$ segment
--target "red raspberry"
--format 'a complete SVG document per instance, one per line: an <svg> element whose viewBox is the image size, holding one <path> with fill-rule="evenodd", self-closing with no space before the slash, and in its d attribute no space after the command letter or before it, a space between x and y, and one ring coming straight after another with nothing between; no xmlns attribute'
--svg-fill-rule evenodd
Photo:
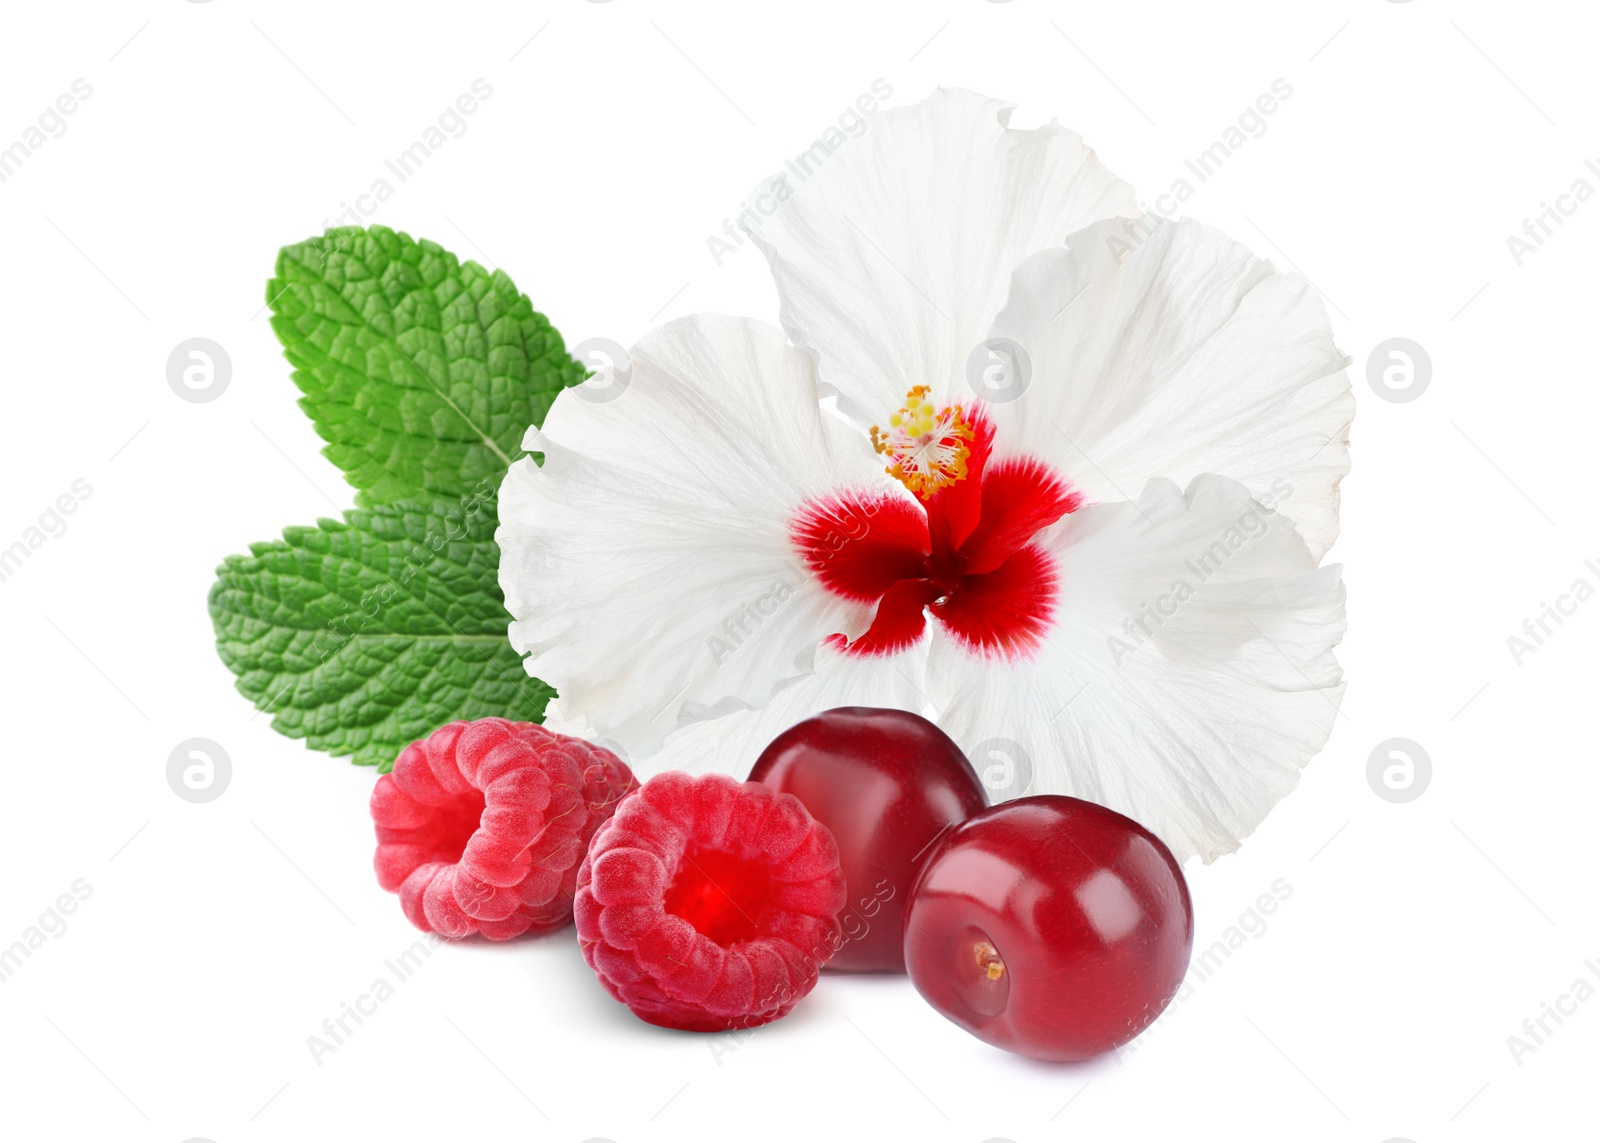
<svg viewBox="0 0 1600 1143"><path fill-rule="evenodd" d="M637 783L627 765L607 750L535 725L490 718L452 723L404 749L391 772L380 777L369 803L379 842L374 862L380 886L399 893L404 914L420 929L454 939L477 933L495 941L560 928L571 920L577 868L593 833Z"/></svg>
<svg viewBox="0 0 1600 1143"><path fill-rule="evenodd" d="M757 1026L785 1015L815 985L821 967L843 943L837 914L845 902L845 883L834 838L794 796L713 773L698 777L672 771L655 776L626 798L597 834L579 871L574 913L584 957L609 992L644 1021L664 1027L707 1032Z"/></svg>

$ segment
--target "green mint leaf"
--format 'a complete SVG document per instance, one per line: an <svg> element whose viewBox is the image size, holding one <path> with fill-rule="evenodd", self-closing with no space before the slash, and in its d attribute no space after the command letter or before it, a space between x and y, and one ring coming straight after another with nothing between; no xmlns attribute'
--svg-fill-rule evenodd
<svg viewBox="0 0 1600 1143"><path fill-rule="evenodd" d="M304 396L300 403L328 444L323 453L345 473L363 507L406 500L457 499L491 477L497 486L511 462L524 454L520 444L528 427L541 422L557 392L583 380L587 371L569 356L559 335L506 275L458 259L439 245L377 226L330 229L324 236L283 248L267 290L273 325Z"/></svg>
<svg viewBox="0 0 1600 1143"><path fill-rule="evenodd" d="M344 522L322 519L315 527L286 528L283 540L253 545L251 556L230 556L219 569L209 602L222 660L237 676L237 686L258 708L273 713L277 731L386 773L404 746L454 719L493 716L537 723L553 690L527 675L505 634L509 619L497 581L496 472L457 500L401 503L348 512Z"/></svg>

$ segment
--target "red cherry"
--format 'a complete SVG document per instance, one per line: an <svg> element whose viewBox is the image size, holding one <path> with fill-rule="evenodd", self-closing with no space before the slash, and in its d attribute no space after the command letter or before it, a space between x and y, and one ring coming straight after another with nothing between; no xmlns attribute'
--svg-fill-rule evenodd
<svg viewBox="0 0 1600 1143"><path fill-rule="evenodd" d="M980 813L950 831L927 858L912 893L905 926L905 958L914 987L942 1014L989 1044L1042 1060L1084 1060L1129 1042L1153 1022L1174 996L1186 972L1193 939L1192 905L1182 872L1166 845L1139 824L1103 806L1064 796L1044 794L1003 803Z"/></svg>
<svg viewBox="0 0 1600 1143"><path fill-rule="evenodd" d="M960 748L934 724L916 714L896 709L840 707L809 718L784 731L762 752L749 779L798 797L813 817L828 827L836 839L847 886L847 904L839 917L845 941L827 967L864 972L905 972L902 933L905 905L919 865L940 833L985 807L987 800L983 786Z"/></svg>

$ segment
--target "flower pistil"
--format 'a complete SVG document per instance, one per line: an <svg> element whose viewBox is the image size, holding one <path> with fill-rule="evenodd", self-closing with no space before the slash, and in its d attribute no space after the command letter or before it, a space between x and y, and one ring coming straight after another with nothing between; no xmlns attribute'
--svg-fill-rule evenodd
<svg viewBox="0 0 1600 1143"><path fill-rule="evenodd" d="M886 431L874 424L870 430L874 450L891 461L884 470L924 501L941 489L966 478L974 433L970 420L961 405L953 404L937 410L927 398L929 387L919 384L908 391L905 405L889 418L889 427Z"/></svg>

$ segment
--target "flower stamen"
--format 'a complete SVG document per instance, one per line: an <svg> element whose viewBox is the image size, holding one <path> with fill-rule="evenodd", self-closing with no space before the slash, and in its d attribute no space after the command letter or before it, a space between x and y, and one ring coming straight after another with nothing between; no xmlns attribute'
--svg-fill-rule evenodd
<svg viewBox="0 0 1600 1143"><path fill-rule="evenodd" d="M962 405L948 405L938 411L927 399L929 386L919 384L908 391L905 406L889 418L889 428L885 431L875 424L870 430L874 450L891 461L885 470L920 498L926 499L944 487L966 479L974 431Z"/></svg>

